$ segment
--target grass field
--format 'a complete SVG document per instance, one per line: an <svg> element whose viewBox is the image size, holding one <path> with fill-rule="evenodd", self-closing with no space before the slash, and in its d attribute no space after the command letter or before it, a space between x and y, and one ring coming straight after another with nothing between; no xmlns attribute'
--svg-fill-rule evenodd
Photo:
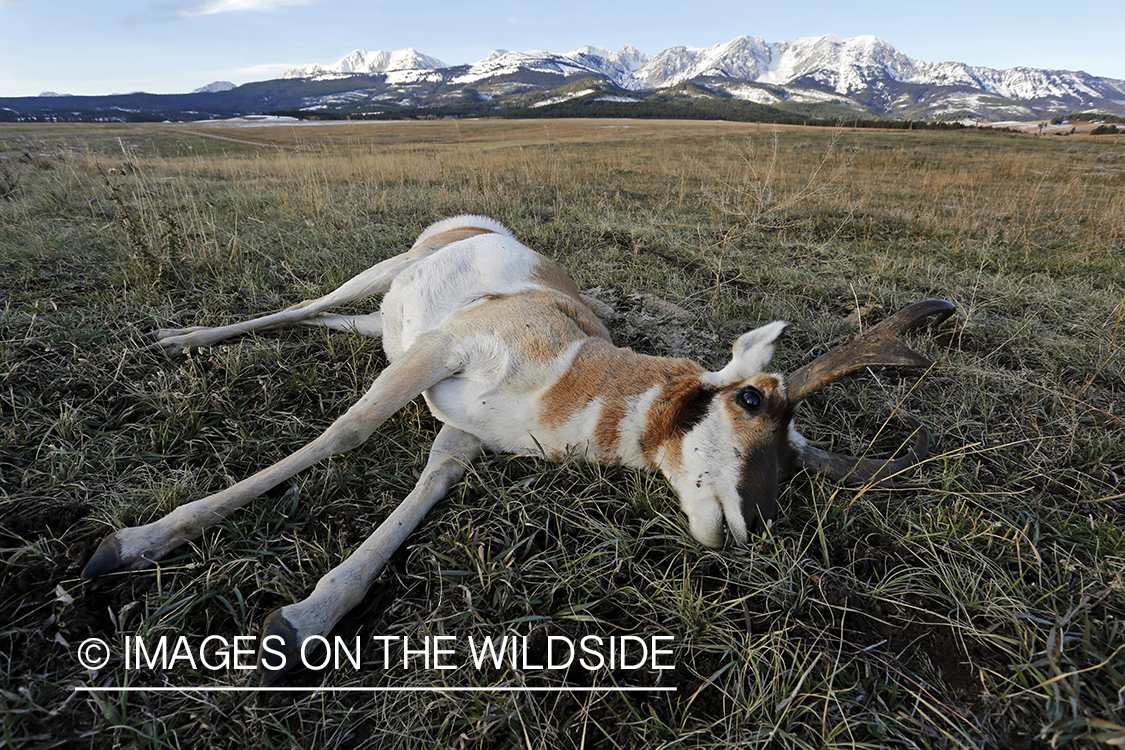
<svg viewBox="0 0 1125 750"><path fill-rule="evenodd" d="M1103 140L966 132L879 132L738 124L620 121L448 122L279 125L0 126L0 662L0 747L249 748L1093 747L1125 744L1125 146ZM74 687L224 687L256 685L252 673L234 668L125 668L124 640L253 636L267 612L304 597L411 489L437 427L419 399L358 449L301 474L150 569L84 582L77 574L106 532L153 519L278 460L313 438L362 393L386 363L378 341L319 329L258 334L175 360L144 350L142 335L155 328L221 324L319 295L376 261L402 251L428 222L464 211L495 216L615 311L606 321L620 346L722 366L738 333L777 318L794 323L772 366L788 372L909 302L938 296L958 304L955 316L910 338L937 365L927 372L875 371L835 383L798 410L801 431L848 453L892 454L909 431L894 410L915 414L935 435L930 459L912 472L910 489L872 491L801 472L783 489L779 522L744 550L707 550L694 542L664 480L617 468L488 454L400 550L369 596L334 632L345 639L453 637L462 664L468 638L528 636L530 661L448 671L367 658L361 666L294 673L282 683L298 692L75 692ZM671 636L671 669L538 670L549 636ZM90 637L109 643L109 663L84 669L77 650ZM515 692L512 687L648 687L640 692ZM328 692L312 688L487 688L476 692Z"/></svg>

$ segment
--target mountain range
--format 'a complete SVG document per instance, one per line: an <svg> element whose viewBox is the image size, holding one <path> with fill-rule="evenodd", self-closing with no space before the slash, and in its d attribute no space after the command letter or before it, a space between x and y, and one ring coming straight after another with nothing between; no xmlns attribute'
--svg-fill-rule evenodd
<svg viewBox="0 0 1125 750"><path fill-rule="evenodd" d="M107 119L142 119L146 116L186 119L281 111L323 116L401 116L506 114L727 117L733 119L873 119L988 122L1038 119L1089 111L1125 116L1125 81L1079 72L1020 67L1000 70L957 62L933 63L912 59L874 35L846 38L823 36L768 43L759 37L742 36L726 43L704 48L673 47L652 56L627 45L616 52L589 46L570 52L496 50L473 64L450 65L412 49L391 52L355 50L332 65L309 64L289 69L276 79L235 87L220 81L186 95L133 94L130 101L107 102L113 97L46 97L0 100L0 119L66 117L68 113L99 113Z"/></svg>
<svg viewBox="0 0 1125 750"><path fill-rule="evenodd" d="M931 63L911 59L874 35L849 38L825 36L770 43L753 36L741 36L727 43L705 48L673 47L651 57L629 45L616 52L588 46L569 53L495 51L473 65L450 66L410 49L392 53L355 51L331 67L308 65L287 70L281 78L320 79L360 74L386 76L390 86L409 87L423 82L473 88L484 97L514 93L513 89L533 90L543 86L518 80L537 74L560 78L592 77L627 92L660 92L693 81L711 95L784 108L789 103L833 103L866 115L920 119L971 118L986 120L1026 118L1086 110L1125 113L1125 81L1098 77L1082 72L1043 70L1023 67L999 70L956 62Z"/></svg>

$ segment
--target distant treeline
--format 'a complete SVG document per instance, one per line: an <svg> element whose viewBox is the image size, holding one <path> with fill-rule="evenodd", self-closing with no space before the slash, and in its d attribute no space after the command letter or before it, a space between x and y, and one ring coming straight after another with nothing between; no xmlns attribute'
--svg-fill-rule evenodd
<svg viewBox="0 0 1125 750"><path fill-rule="evenodd" d="M958 130L966 127L960 122L905 121L851 116L851 112L841 111L832 116L822 107L807 115L797 114L754 103L708 100L619 102L584 98L538 107L506 107L499 109L478 104L464 104L451 106L388 110L380 112L312 112L297 110L275 111L268 114L314 120L360 119L367 120L436 119L474 117L493 117L505 119L592 118L612 119L659 119L718 120L816 126L840 126L860 128L910 130Z"/></svg>
<svg viewBox="0 0 1125 750"><path fill-rule="evenodd" d="M819 116L804 116L760 105L746 104L742 106L723 101L716 106L707 106L713 103L702 100L697 102L617 102L607 101L571 104L565 103L534 108L506 109L497 113L501 118L559 118L592 117L605 118L722 120L817 126L844 126L848 127L911 130L960 130L965 126L958 122L918 122L854 117L842 110L837 117Z"/></svg>
<svg viewBox="0 0 1125 750"><path fill-rule="evenodd" d="M1057 125L1067 121L1084 121L1088 122L1099 121L1103 121L1109 123L1125 123L1125 117L1095 112L1082 112L1084 113L1069 114L1053 118L1050 123Z"/></svg>

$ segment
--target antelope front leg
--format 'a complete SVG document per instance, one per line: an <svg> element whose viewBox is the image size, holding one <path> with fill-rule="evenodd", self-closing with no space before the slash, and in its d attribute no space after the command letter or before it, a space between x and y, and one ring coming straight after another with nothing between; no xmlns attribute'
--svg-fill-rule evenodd
<svg viewBox="0 0 1125 750"><path fill-rule="evenodd" d="M301 602L284 607L271 613L264 622L257 668L264 685L272 684L290 667L294 665L303 641L312 636L326 636L343 616L360 602L391 556L418 525L426 514L464 474L468 466L481 452L481 443L476 437L447 425L440 431L431 449L427 464L413 490L365 542L342 563L320 579L311 595Z"/></svg>
<svg viewBox="0 0 1125 750"><path fill-rule="evenodd" d="M164 517L147 525L122 529L111 534L104 539L81 573L84 578L92 578L122 567L135 568L151 564L182 543L197 538L207 528L271 488L330 455L352 449L368 438L379 425L425 390L447 377L460 367L460 363L445 361L449 347L447 335L432 333L422 337L401 357L384 370L361 399L317 438L286 458L215 494L179 507Z"/></svg>

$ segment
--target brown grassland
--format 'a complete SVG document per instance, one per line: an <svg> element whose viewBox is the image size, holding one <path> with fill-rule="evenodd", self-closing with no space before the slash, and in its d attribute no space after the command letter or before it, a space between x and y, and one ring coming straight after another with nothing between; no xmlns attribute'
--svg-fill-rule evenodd
<svg viewBox="0 0 1125 750"><path fill-rule="evenodd" d="M1092 747L1125 743L1125 144L1093 137L1035 137L983 132L891 132L718 123L568 120L233 126L229 124L0 126L0 715L0 748L251 748ZM409 492L437 428L419 399L362 446L297 476L152 568L84 582L78 572L108 531L152 519L276 461L314 437L362 393L386 363L378 341L321 329L263 333L172 360L144 349L142 335L155 328L226 323L321 294L375 262L405 249L428 222L465 211L495 216L615 311L606 321L618 344L721 366L737 333L777 318L793 322L773 366L787 372L907 303L937 296L957 303L955 316L910 337L937 364L927 372L871 371L832 385L799 409L804 434L850 453L893 454L907 431L895 411L912 413L935 434L930 457L900 490L849 487L802 471L783 489L779 522L746 549L704 550L688 534L671 489L656 477L582 463L487 455L402 547L364 601L335 631L344 638L455 636L462 664L469 637L528 636L530 661L448 671L381 663L370 646L362 666L293 673L282 683L294 692L234 692L257 683L249 671L175 665L126 669L122 640L253 635L267 612L301 598ZM672 669L536 670L550 636L672 635ZM109 663L84 669L77 650L90 637L110 644ZM618 687L644 691L520 692L513 688ZM125 690L121 687L219 688L211 692Z"/></svg>

